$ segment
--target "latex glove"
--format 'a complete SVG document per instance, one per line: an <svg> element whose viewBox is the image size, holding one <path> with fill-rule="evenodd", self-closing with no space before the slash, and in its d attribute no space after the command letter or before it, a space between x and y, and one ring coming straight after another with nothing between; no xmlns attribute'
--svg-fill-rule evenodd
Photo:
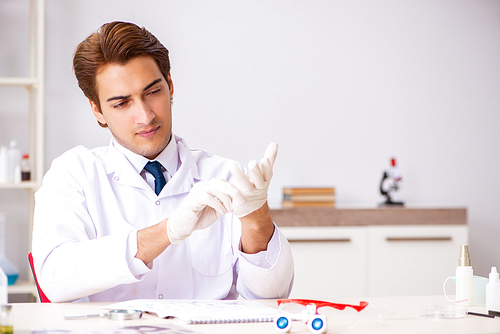
<svg viewBox="0 0 500 334"><path fill-rule="evenodd" d="M213 179L209 181L202 181L195 184L187 196L178 208L167 221L167 231L169 239L172 244L177 244L189 236L196 230L204 229L210 226L219 218L223 215L233 211L233 198L240 202L244 202L244 199L236 187L224 180L220 179Z"/></svg>
<svg viewBox="0 0 500 334"><path fill-rule="evenodd" d="M235 203L234 208L234 214L239 218L247 215L263 206L267 200L267 192L273 173L273 167L277 154L278 144L272 142L267 148L263 157L259 163L252 161L248 163L248 171L249 177L245 175L241 169L235 164L231 166L230 170L234 177L233 183L239 190L245 199L244 202Z"/></svg>

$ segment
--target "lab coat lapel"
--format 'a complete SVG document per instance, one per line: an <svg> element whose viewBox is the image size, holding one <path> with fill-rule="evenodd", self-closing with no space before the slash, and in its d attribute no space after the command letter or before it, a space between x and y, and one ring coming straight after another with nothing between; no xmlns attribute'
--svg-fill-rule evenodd
<svg viewBox="0 0 500 334"><path fill-rule="evenodd" d="M151 189L145 181L136 170L130 163L125 156L118 151L116 149L114 146L110 145L108 150L108 154L106 157L106 169L107 173L113 181L121 184L143 189Z"/></svg>
<svg viewBox="0 0 500 334"><path fill-rule="evenodd" d="M194 184L200 180L197 166L185 142L181 139L178 137L175 139L180 139L177 144L180 163L180 165L177 171L167 183L160 194L161 197L166 196L170 196L187 193L189 192Z"/></svg>

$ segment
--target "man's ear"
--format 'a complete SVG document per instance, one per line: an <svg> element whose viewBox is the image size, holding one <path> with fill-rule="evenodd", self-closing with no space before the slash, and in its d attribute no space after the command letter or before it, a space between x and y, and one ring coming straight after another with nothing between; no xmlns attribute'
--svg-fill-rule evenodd
<svg viewBox="0 0 500 334"><path fill-rule="evenodd" d="M172 100L174 92L174 87L173 82L171 77L171 73L170 72L168 73L167 82L169 87L170 93L170 97Z"/></svg>
<svg viewBox="0 0 500 334"><path fill-rule="evenodd" d="M94 102L89 99L89 101L92 111L98 122L101 127L107 127L106 121L102 113Z"/></svg>

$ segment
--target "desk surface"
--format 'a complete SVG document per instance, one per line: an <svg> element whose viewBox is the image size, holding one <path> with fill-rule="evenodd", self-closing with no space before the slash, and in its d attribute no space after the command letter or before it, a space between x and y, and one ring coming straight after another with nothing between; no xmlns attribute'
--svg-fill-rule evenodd
<svg viewBox="0 0 500 334"><path fill-rule="evenodd" d="M318 208L305 208L293 208L277 209L271 210L271 215L278 226L352 226L385 225L467 225L467 212L466 208L423 208L391 207L367 209Z"/></svg>
<svg viewBox="0 0 500 334"><path fill-rule="evenodd" d="M410 312L398 319L390 320L380 320L379 314L383 312L421 308L427 305L442 304L448 304L443 296L424 296L420 297L376 297L359 299L342 298L334 302L356 304L361 300L365 300L370 303L368 307L359 313L348 309L341 311L329 308L321 308L319 313L326 314L328 321L328 333L461 333L500 333L500 317L492 318L487 318L472 316L460 319L431 319L420 317L420 311ZM91 329L98 332L103 332L124 326L151 326L172 325L199 333L216 333L220 334L229 333L250 334L259 333L276 333L271 323L202 325L188 325L174 319L161 319L154 315L146 314L139 320L131 320L119 322L101 318L93 318L81 320L64 320L63 315L98 313L101 307L110 303L69 303L51 304L26 303L22 304L13 304L14 333L28 333L32 330L41 330L72 329L80 333L90 332ZM303 323L294 321L291 333L310 333ZM485 313L485 306L472 306L469 311ZM259 302L277 308L275 300L263 300Z"/></svg>

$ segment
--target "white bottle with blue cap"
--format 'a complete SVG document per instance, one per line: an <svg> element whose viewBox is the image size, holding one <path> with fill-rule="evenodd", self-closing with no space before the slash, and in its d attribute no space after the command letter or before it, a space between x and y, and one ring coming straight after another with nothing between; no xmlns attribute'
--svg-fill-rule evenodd
<svg viewBox="0 0 500 334"><path fill-rule="evenodd" d="M489 276L489 281L486 287L486 307L487 311L491 311L489 310L500 312L500 289L499 274L496 267L492 267Z"/></svg>

